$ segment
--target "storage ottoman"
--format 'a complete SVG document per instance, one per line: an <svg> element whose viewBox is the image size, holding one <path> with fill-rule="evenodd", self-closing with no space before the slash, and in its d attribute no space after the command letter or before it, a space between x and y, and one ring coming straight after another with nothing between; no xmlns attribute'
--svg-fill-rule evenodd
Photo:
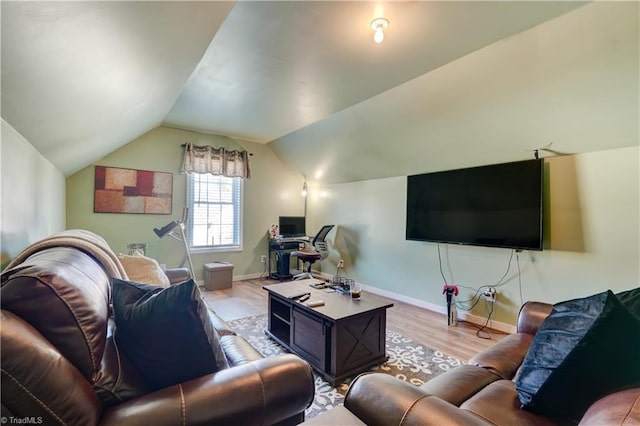
<svg viewBox="0 0 640 426"><path fill-rule="evenodd" d="M233 268L233 264L226 262L216 261L218 262L207 263L204 265L205 273L205 290L217 290L227 288L231 288L232 284Z"/></svg>

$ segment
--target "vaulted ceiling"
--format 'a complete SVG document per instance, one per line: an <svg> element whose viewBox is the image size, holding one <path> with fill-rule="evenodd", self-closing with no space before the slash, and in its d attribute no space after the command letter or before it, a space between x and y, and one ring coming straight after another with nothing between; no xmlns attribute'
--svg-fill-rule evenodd
<svg viewBox="0 0 640 426"><path fill-rule="evenodd" d="M342 1L48 2L2 1L2 117L67 176L160 125L228 136L237 139L270 144L276 153L306 174L322 178L322 172L331 172L326 182L342 182L421 171L421 166L402 155L391 155L385 147L401 148L407 136L420 139L422 130L406 135L400 130L450 111L454 102L464 105L463 88L443 93L437 90L452 83L441 81L442 68L542 23L584 6L578 2L431 1L355 2ZM390 21L383 44L372 42L371 20L382 15ZM335 150L356 155L365 151L379 160L342 163ZM430 125L432 131L446 133L446 118ZM426 152L437 156L447 148L436 143ZM549 140L530 140L526 146L544 145ZM487 72L481 59L477 61L479 75ZM395 161L397 165L384 169L379 162ZM468 77L461 76L456 85L465 87ZM505 143L486 148L503 152ZM437 167L448 165L446 153ZM460 72L453 65L446 75ZM453 155L463 148L453 145ZM416 90L423 100L416 102ZM345 171L349 164L357 169Z"/></svg>

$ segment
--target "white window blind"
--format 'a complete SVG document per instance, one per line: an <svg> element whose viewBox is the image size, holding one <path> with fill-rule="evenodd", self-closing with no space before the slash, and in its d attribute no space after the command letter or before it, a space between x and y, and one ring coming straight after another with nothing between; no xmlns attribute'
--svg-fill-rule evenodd
<svg viewBox="0 0 640 426"><path fill-rule="evenodd" d="M241 249L241 228L242 178L236 177L215 176L210 174L189 173L188 177L189 229L190 248Z"/></svg>

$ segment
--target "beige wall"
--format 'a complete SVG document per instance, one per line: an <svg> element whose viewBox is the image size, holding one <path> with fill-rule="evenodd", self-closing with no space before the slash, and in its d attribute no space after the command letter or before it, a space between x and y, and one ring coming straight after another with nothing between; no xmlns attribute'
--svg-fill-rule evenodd
<svg viewBox="0 0 640 426"><path fill-rule="evenodd" d="M203 264L216 260L233 262L235 276L259 276L264 270L265 265L260 262L260 256L267 251L266 231L271 224L277 221L279 215L302 215L304 206L300 193L303 177L290 172L265 145L233 140L225 137L180 130L164 127L158 127L67 179L67 223L69 228L81 228L90 230L102 235L116 252L126 252L126 245L131 242L147 242L147 254L170 267L175 267L181 262L184 251L180 242L169 238L159 240L153 232L153 228L165 225L172 220L179 218L186 200L186 176L179 173L182 162L183 143L190 142L199 145L210 145L245 149L254 154L251 158L253 179L245 181L244 189L243 248L242 252L223 252L192 255L196 278L202 279ZM94 170L96 165L169 172L173 173L173 215L117 214L93 213Z"/></svg>
<svg viewBox="0 0 640 426"><path fill-rule="evenodd" d="M1 212L0 235L1 267L5 265L29 244L51 234L65 229L65 177L27 141L6 122L1 120L1 187L0 208Z"/></svg>
<svg viewBox="0 0 640 426"><path fill-rule="evenodd" d="M546 207L545 220L546 225L545 248L543 252L524 252L519 255L523 300L539 300L553 303L610 289L619 291L639 286L640 233L639 212L639 148L633 147L571 156L552 157L545 160ZM316 226L323 223L335 223L338 229L330 235L332 254L323 264L323 270L334 274L337 261L344 258L348 275L367 285L411 299L419 304L444 306L436 243L405 241L406 176L310 188L309 223ZM444 272L450 283L475 288L496 283L505 272L511 254L511 250L441 244ZM515 259L505 285L499 288L497 308L493 318L499 322L514 324L520 303L520 288ZM472 312L480 317L486 313L482 304ZM462 289L460 300L471 297L470 290Z"/></svg>

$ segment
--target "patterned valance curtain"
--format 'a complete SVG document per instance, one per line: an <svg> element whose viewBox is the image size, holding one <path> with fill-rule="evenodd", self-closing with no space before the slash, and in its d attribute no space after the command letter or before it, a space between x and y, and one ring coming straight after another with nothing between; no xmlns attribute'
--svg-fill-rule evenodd
<svg viewBox="0 0 640 426"><path fill-rule="evenodd" d="M185 149L183 165L181 171L184 173L208 173L214 175L221 175L229 177L238 177L250 179L251 175L249 160L249 153L245 151L231 150L229 151L222 147L218 148L209 145L199 146L187 143Z"/></svg>

